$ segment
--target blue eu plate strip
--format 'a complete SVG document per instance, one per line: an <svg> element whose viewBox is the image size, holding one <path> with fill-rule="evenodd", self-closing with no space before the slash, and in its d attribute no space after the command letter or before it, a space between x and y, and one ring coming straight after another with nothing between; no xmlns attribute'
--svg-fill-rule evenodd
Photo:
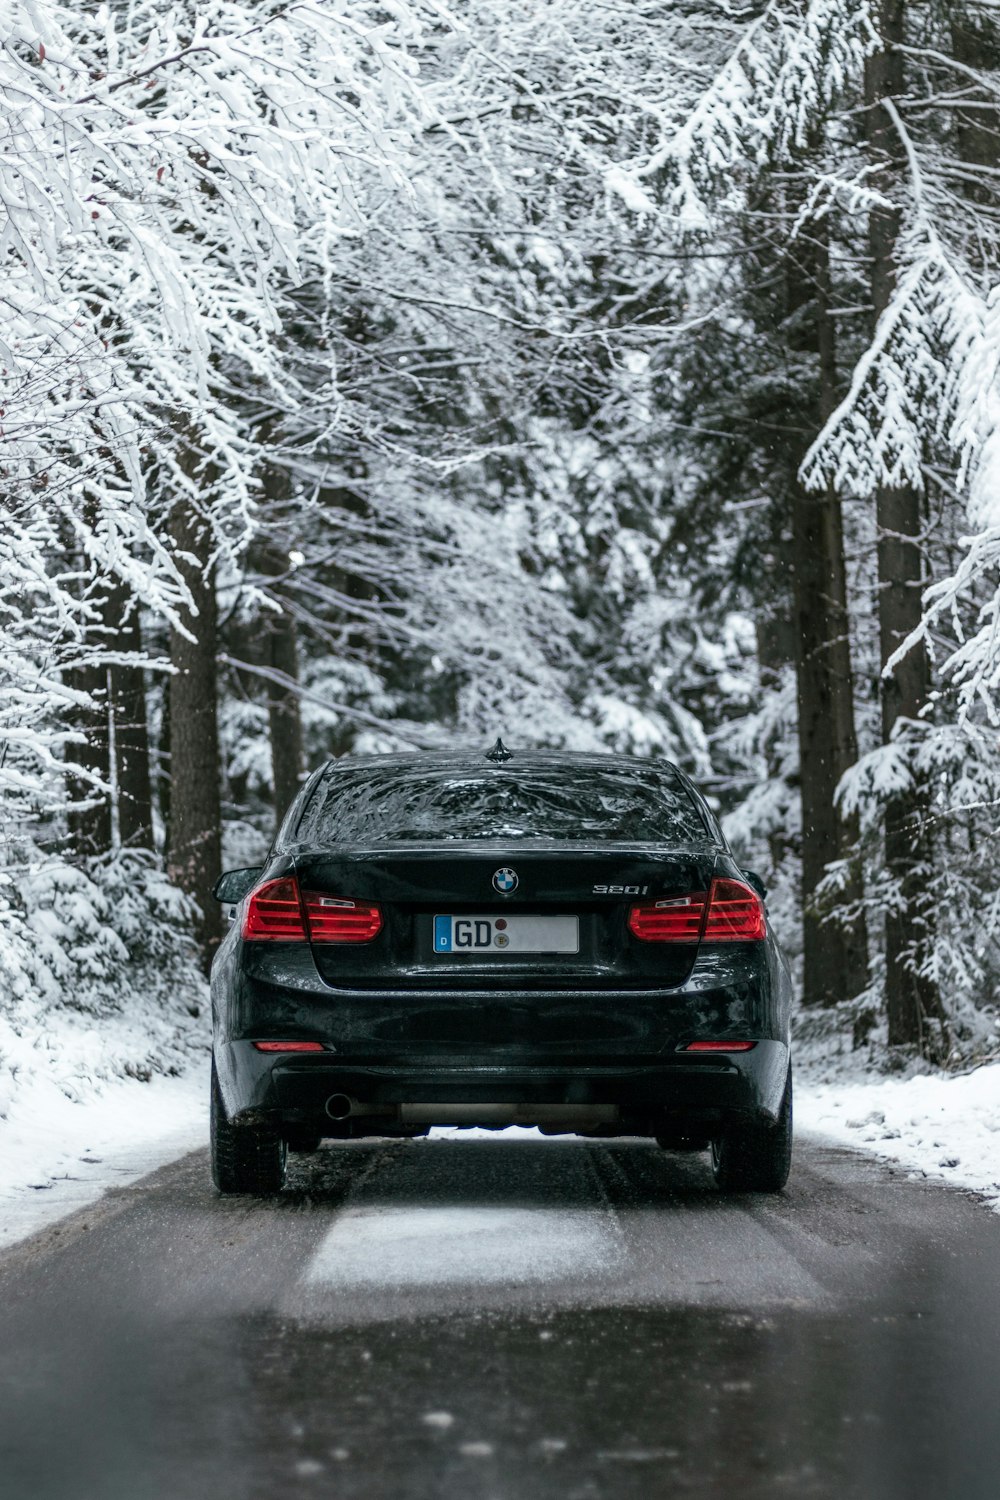
<svg viewBox="0 0 1000 1500"><path fill-rule="evenodd" d="M439 916L434 917L434 951L439 952L452 952L452 920L449 915Z"/></svg>

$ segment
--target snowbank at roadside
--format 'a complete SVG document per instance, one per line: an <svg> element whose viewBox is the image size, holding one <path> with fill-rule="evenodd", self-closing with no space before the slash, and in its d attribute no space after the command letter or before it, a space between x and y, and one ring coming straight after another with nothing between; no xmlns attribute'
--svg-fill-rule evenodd
<svg viewBox="0 0 1000 1500"><path fill-rule="evenodd" d="M865 1075L850 1080L842 1075L834 1082L817 1082L811 1068L801 1069L796 1076L795 1116L797 1128L899 1163L903 1168L981 1193L993 1209L1000 1211L1000 1062L994 1062L965 1075L924 1074L903 1079Z"/></svg>
<svg viewBox="0 0 1000 1500"><path fill-rule="evenodd" d="M190 934L191 902L168 881L158 858L146 850L126 850L73 862L24 838L4 847L8 864L0 868L0 1249L96 1198L110 1185L128 1182L206 1140L206 1070L210 1031L207 987Z"/></svg>
<svg viewBox="0 0 1000 1500"><path fill-rule="evenodd" d="M13 1094L5 1120L0 1118L0 1251L99 1199L108 1188L125 1186L177 1157L208 1144L208 1053L179 1076L154 1075L146 1081L118 1077L72 1099L54 1080L37 1074Z"/></svg>

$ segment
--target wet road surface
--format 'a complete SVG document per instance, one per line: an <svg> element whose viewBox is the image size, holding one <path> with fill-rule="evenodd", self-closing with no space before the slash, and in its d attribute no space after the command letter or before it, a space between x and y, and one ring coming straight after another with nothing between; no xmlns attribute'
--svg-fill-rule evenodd
<svg viewBox="0 0 1000 1500"><path fill-rule="evenodd" d="M334 1145L295 1161L288 1190L276 1202L215 1198L202 1153L182 1160L7 1253L0 1262L0 1492L6 1500L308 1500L655 1500L661 1496L996 1500L1000 1492L1000 1219L965 1197L844 1151L800 1140L790 1186L780 1198L722 1198L712 1186L706 1156L668 1156L646 1141L592 1142L502 1137Z"/></svg>

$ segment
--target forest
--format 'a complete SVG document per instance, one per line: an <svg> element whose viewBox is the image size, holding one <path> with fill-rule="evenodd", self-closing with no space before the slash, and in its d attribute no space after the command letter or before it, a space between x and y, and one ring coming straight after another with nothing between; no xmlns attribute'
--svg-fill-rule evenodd
<svg viewBox="0 0 1000 1500"><path fill-rule="evenodd" d="M116 1050L95 1044L95 1070L171 1068L204 1021L203 973L221 933L211 889L220 869L258 862L303 775L331 755L505 742L670 758L709 794L740 859L767 881L771 916L797 971L800 1036L837 1039L883 1066L959 1067L999 1052L1000 900L1000 2L990 0L377 0L9 0L0 13L0 347L0 736L0 1056L69 1012L83 1037L131 1016Z"/></svg>

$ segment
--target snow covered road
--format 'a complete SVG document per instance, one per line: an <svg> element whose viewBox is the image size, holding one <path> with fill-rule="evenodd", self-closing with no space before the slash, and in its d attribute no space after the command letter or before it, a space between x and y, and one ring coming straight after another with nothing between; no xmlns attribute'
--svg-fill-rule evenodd
<svg viewBox="0 0 1000 1500"><path fill-rule="evenodd" d="M1000 1381L1000 1219L969 1198L839 1147L803 1141L789 1188L779 1199L724 1199L713 1189L704 1157L669 1157L647 1143L444 1136L427 1141L336 1145L296 1162L290 1188L277 1201L218 1200L209 1189L204 1151L192 1154L11 1249L0 1260L0 1473L10 1500L161 1500L212 1493L214 1500L278 1500L334 1494L342 1500L645 1500L655 1495L992 1499L1000 1456L994 1409Z"/></svg>

